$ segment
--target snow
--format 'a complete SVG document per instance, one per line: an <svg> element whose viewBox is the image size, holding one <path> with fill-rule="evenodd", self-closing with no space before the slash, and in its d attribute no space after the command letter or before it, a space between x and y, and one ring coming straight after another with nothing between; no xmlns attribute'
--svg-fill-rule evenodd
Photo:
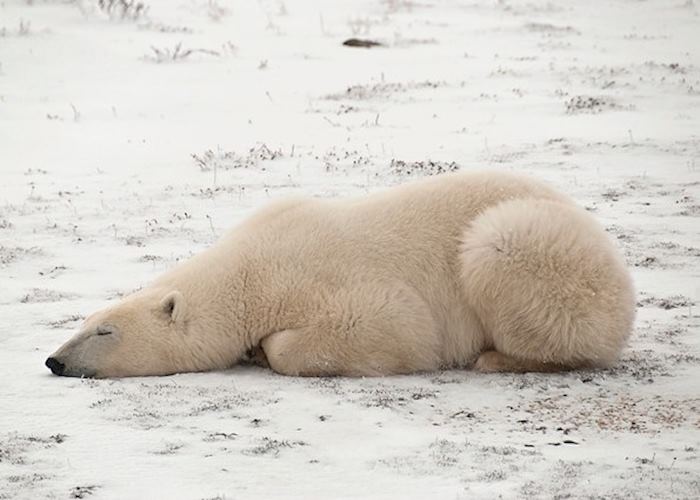
<svg viewBox="0 0 700 500"><path fill-rule="evenodd" d="M388 0L285 1L147 0L147 12L107 13L94 1L3 0L0 11L0 498L696 498L700 496L700 224L700 6L693 0L595 2ZM329 196L359 194L456 166L528 172L567 191L600 219L624 252L639 290L637 332L619 364L612 370L558 374L484 375L465 370L378 379L294 379L244 365L224 372L122 380L53 378L43 364L45 357L75 332L82 317L146 283L177 262L204 248L265 201L290 194ZM343 47L347 37L374 39L385 46L368 49Z"/></svg>

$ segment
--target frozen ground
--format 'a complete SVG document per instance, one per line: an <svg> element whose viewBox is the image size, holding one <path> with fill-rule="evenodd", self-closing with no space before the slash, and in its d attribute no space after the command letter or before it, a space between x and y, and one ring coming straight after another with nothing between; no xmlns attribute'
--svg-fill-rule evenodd
<svg viewBox="0 0 700 500"><path fill-rule="evenodd" d="M700 492L700 6L697 1L484 1L392 0L302 1L146 0L148 10L108 8L110 2L2 0L0 14L0 498L626 498L698 498ZM600 218L624 251L640 291L636 333L620 364L612 370L549 375L482 375L463 370L383 379L291 379L254 367L238 367L226 372L124 380L85 380L51 377L42 361L77 329L80 319L204 247L266 200L291 193L331 196L370 191L411 178L457 168L504 169L532 173L570 193ZM385 46L368 49L341 46L351 36L379 41Z"/></svg>

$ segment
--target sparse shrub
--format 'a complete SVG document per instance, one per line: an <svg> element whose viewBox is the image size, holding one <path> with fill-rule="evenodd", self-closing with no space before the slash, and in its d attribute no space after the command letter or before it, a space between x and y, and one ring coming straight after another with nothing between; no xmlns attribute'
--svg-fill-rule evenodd
<svg viewBox="0 0 700 500"><path fill-rule="evenodd" d="M240 154L234 151L208 150L201 154L193 154L191 155L195 163L202 172L257 167L262 161L271 161L284 156L281 149L272 149L263 143L250 148L246 153ZM263 166L262 170L266 170Z"/></svg>
<svg viewBox="0 0 700 500"><path fill-rule="evenodd" d="M144 60L157 63L176 62L186 59L195 53L204 54L216 57L220 57L220 53L216 51L207 49L186 49L182 47L182 43L180 42L173 47L158 48L154 46L151 46L152 53L144 56Z"/></svg>
<svg viewBox="0 0 700 500"><path fill-rule="evenodd" d="M407 162L402 160L392 159L390 163L390 169L392 173L403 176L426 176L437 175L445 173L458 171L460 167L457 163L453 162L435 161L431 160Z"/></svg>
<svg viewBox="0 0 700 500"><path fill-rule="evenodd" d="M111 19L130 20L135 21L145 16L149 8L142 2L135 0L97 0L97 7Z"/></svg>
<svg viewBox="0 0 700 500"><path fill-rule="evenodd" d="M569 99L565 104L567 114L591 113L594 114L607 110L621 109L622 107L619 105L611 98L603 96L588 96L578 95Z"/></svg>

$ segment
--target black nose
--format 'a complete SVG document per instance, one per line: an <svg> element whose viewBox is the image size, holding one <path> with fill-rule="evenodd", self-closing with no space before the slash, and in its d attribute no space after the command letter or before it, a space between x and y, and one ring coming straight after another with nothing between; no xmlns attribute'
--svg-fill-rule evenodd
<svg viewBox="0 0 700 500"><path fill-rule="evenodd" d="M45 364L52 372L53 374L58 375L62 375L65 368L65 365L57 360L56 358L50 357L46 360Z"/></svg>

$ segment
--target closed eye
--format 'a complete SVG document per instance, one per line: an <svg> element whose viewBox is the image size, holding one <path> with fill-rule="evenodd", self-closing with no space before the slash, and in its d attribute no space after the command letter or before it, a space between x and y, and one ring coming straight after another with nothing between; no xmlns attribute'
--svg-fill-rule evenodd
<svg viewBox="0 0 700 500"><path fill-rule="evenodd" d="M111 335L114 331L107 327L98 327L96 330L96 335L100 336Z"/></svg>

